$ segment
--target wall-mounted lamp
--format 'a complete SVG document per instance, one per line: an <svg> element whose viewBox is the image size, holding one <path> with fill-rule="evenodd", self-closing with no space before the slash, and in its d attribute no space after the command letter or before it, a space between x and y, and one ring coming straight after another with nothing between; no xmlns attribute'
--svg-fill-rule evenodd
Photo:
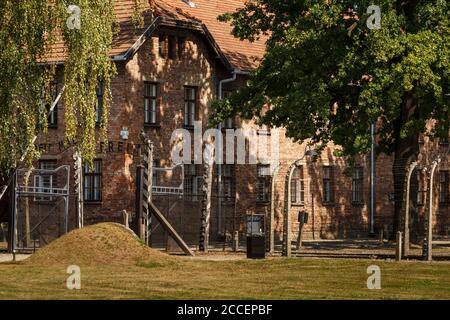
<svg viewBox="0 0 450 320"><path fill-rule="evenodd" d="M120 137L124 140L128 140L129 136L129 132L127 127L123 127L121 131L120 132Z"/></svg>

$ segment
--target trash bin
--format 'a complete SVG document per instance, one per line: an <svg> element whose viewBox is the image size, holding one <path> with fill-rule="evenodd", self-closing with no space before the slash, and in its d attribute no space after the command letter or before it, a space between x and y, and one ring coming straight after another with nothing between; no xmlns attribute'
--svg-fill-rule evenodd
<svg viewBox="0 0 450 320"><path fill-rule="evenodd" d="M266 238L264 230L264 221L265 215L252 215L247 217L247 258L254 259L264 259L266 255Z"/></svg>
<svg viewBox="0 0 450 320"><path fill-rule="evenodd" d="M266 238L264 235L250 235L248 236L247 237L247 258L254 259L264 259L266 254L265 242Z"/></svg>
<svg viewBox="0 0 450 320"><path fill-rule="evenodd" d="M300 211L298 214L298 222L300 223L307 224L308 222L308 213L305 209L304 211Z"/></svg>

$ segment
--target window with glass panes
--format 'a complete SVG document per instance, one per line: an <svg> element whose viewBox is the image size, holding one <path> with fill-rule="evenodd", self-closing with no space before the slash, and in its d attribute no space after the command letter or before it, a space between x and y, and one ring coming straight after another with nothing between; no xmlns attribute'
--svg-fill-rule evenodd
<svg viewBox="0 0 450 320"><path fill-rule="evenodd" d="M155 186L159 186L160 184L160 180L159 182L160 176L160 171L153 169L152 174L152 185ZM160 162L159 159L153 159L153 168L157 168L160 166Z"/></svg>
<svg viewBox="0 0 450 320"><path fill-rule="evenodd" d="M326 203L333 203L334 201L334 196L333 175L333 167L331 166L324 166L323 169L323 202Z"/></svg>
<svg viewBox="0 0 450 320"><path fill-rule="evenodd" d="M178 53L177 50L177 39L175 36L171 35L169 35L168 38L168 58L172 60L178 59L177 58Z"/></svg>
<svg viewBox="0 0 450 320"><path fill-rule="evenodd" d="M51 103L47 105L48 117L48 127L51 128L56 128L58 123L58 104L56 104L54 108L51 112L50 109L53 103L56 99L58 94L58 86L56 82L51 84L51 97L52 101Z"/></svg>
<svg viewBox="0 0 450 320"><path fill-rule="evenodd" d="M305 201L305 182L304 175L303 166L297 166L294 170L292 175L291 182L291 203L299 204L303 204Z"/></svg>
<svg viewBox="0 0 450 320"><path fill-rule="evenodd" d="M183 57L186 45L186 38L184 37L178 37L177 42L178 40L178 49L177 47L178 55L178 59L182 59Z"/></svg>
<svg viewBox="0 0 450 320"><path fill-rule="evenodd" d="M426 196L426 190L423 189L423 185L422 183L420 169L415 169L412 174L411 177L410 185L411 193L411 197L412 201L415 206L420 206L424 204L424 200Z"/></svg>
<svg viewBox="0 0 450 320"><path fill-rule="evenodd" d="M363 168L361 167L354 167L352 171L352 203L357 204L361 204L363 201Z"/></svg>
<svg viewBox="0 0 450 320"><path fill-rule="evenodd" d="M226 197L227 198L231 198L235 195L233 194L234 182L234 167L233 165L225 164L226 165L222 165L222 196Z"/></svg>
<svg viewBox="0 0 450 320"><path fill-rule="evenodd" d="M197 103L197 88L195 87L185 87L184 90L184 122L185 126L190 126L188 127L194 126L194 123L196 119Z"/></svg>
<svg viewBox="0 0 450 320"><path fill-rule="evenodd" d="M447 112L446 117L448 120L449 118L449 121L446 122L444 126L445 135L441 138L439 140L439 144L441 145L448 146L449 144L450 124L449 126L449 124L450 120L450 116Z"/></svg>
<svg viewBox="0 0 450 320"><path fill-rule="evenodd" d="M46 193L50 193L54 187L57 187L56 175L51 173L40 172L39 175L35 175L35 186L39 188L39 192ZM56 160L40 160L38 163L38 168L44 170L52 170L56 169L57 165ZM51 197L44 197L40 196L35 198L36 201L51 201L54 199Z"/></svg>
<svg viewBox="0 0 450 320"><path fill-rule="evenodd" d="M144 123L147 124L156 124L158 115L157 112L158 107L157 104L157 84L152 82L145 82L144 85L145 86L144 91Z"/></svg>
<svg viewBox="0 0 450 320"><path fill-rule="evenodd" d="M439 202L441 206L449 206L450 204L450 171L440 171L439 178Z"/></svg>
<svg viewBox="0 0 450 320"><path fill-rule="evenodd" d="M103 116L103 105L104 89L104 85L102 81L100 81L97 86L96 89L96 109L95 107L96 113L96 123L97 125L100 124Z"/></svg>
<svg viewBox="0 0 450 320"><path fill-rule="evenodd" d="M184 167L184 189L185 199L193 201L199 201L201 193L202 177L199 172L200 171L197 165L193 164L185 164Z"/></svg>
<svg viewBox="0 0 450 320"><path fill-rule="evenodd" d="M270 165L258 165L257 170L257 183L256 187L257 195L257 202L267 202L269 201L270 193Z"/></svg>
<svg viewBox="0 0 450 320"><path fill-rule="evenodd" d="M162 34L163 35L159 35L159 44L158 49L159 55L161 58L165 58L166 56L166 48L167 36Z"/></svg>
<svg viewBox="0 0 450 320"><path fill-rule="evenodd" d="M232 129L235 127L234 118L233 116L222 121L221 126L222 129ZM222 92L223 98L225 98L229 97L232 93L232 91L227 90L223 90L223 94Z"/></svg>
<svg viewBox="0 0 450 320"><path fill-rule="evenodd" d="M101 201L102 199L102 160L97 159L93 161L93 168L90 167L89 163L84 163L83 178L83 184L84 200L88 202Z"/></svg>

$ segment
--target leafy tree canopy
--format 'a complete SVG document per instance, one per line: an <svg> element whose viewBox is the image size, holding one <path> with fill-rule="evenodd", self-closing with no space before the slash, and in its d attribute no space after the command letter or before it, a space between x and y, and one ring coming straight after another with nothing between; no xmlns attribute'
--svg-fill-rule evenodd
<svg viewBox="0 0 450 320"><path fill-rule="evenodd" d="M233 114L238 114L246 118L256 117L264 124L286 128L288 136L300 141L312 137L314 142L324 146L329 140L342 147L342 154L353 155L367 152L370 147L370 133L368 128L371 123L378 122L379 151L393 152L397 141L421 132L434 136L443 136L448 130L450 98L450 26L449 22L450 2L446 0L408 1L379 0L363 1L330 0L326 1L306 0L254 0L248 2L241 10L218 17L223 21L231 21L236 37L253 41L264 35L268 37L267 50L260 66L251 76L247 86L226 100L216 102L217 122ZM369 29L366 23L372 13L366 13L369 5L378 5L381 10L381 29ZM432 119L438 120L432 131L427 131L426 122ZM407 109L409 98L418 108Z"/></svg>

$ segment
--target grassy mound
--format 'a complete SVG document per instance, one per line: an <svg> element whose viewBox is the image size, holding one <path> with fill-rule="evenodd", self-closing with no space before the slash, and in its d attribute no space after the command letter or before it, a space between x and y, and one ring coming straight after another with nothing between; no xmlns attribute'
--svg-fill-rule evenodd
<svg viewBox="0 0 450 320"><path fill-rule="evenodd" d="M141 262L163 263L172 261L176 258L148 247L140 241L133 232L126 228L122 225L114 223L100 223L71 231L71 232L52 242L38 251L24 262L28 265L68 265L91 266L120 265L127 265L134 264Z"/></svg>

